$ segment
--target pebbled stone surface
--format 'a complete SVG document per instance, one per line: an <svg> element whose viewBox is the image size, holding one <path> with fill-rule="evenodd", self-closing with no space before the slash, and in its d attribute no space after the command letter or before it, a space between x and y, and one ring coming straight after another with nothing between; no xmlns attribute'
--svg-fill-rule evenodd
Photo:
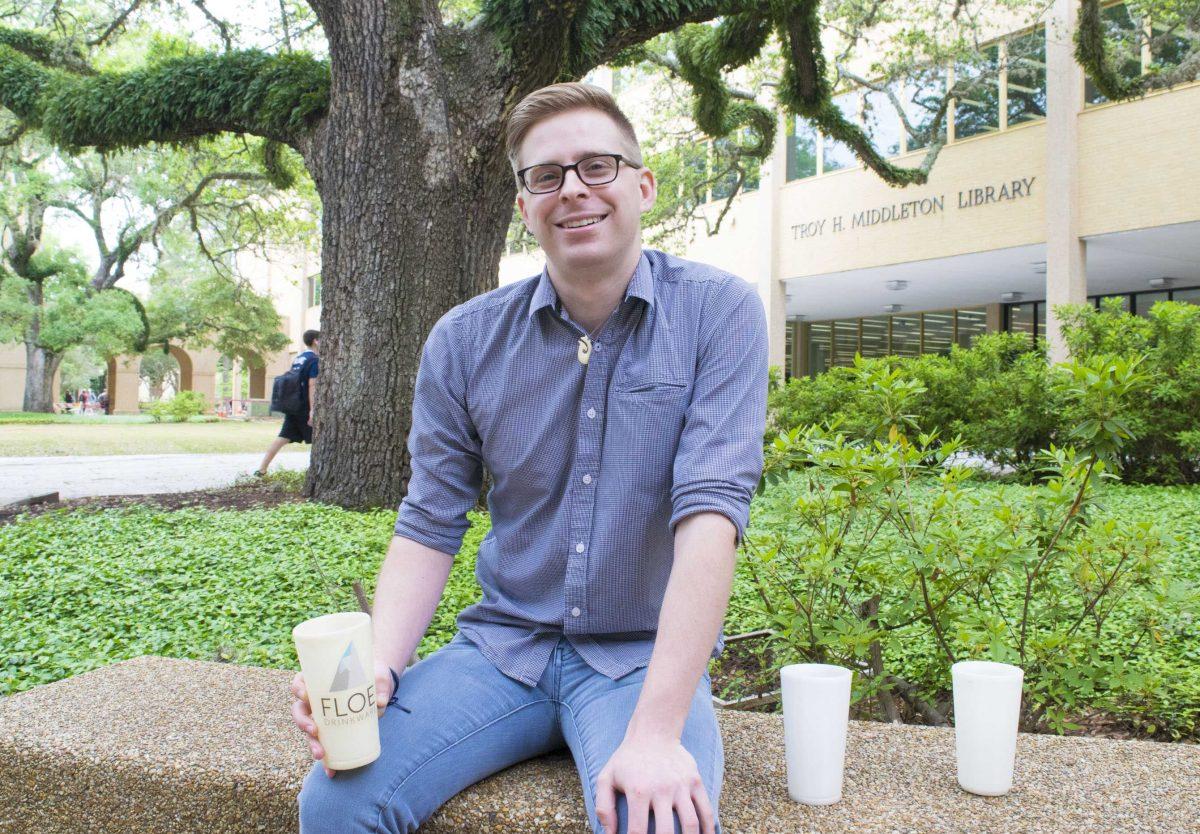
<svg viewBox="0 0 1200 834"><path fill-rule="evenodd" d="M312 760L288 713L291 672L144 656L0 700L0 833L5 834L136 834L297 832L296 796ZM720 811L725 834L788 834L792 832L1106 832L1200 832L1200 746L1021 734L1014 790L1007 797L983 798L960 791L955 780L953 732L949 730L851 722L843 802L817 809L792 803L787 795L780 716L727 712L720 716L726 751L726 776ZM422 829L433 834L584 834L587 830L579 781L569 756L562 754L531 761L496 775L454 798Z"/></svg>

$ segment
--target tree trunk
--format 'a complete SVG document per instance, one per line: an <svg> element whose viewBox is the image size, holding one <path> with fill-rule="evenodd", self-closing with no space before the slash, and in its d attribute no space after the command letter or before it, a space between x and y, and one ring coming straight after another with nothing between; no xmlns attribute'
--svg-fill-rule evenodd
<svg viewBox="0 0 1200 834"><path fill-rule="evenodd" d="M26 341L26 369L23 411L49 413L53 411L53 405L57 398L54 388L54 378L62 361L63 355Z"/></svg>
<svg viewBox="0 0 1200 834"><path fill-rule="evenodd" d="M31 278L27 290L27 299L33 307L33 314L25 331L26 365L23 411L51 413L55 402L54 377L64 356L39 345L42 309L44 302L44 291L42 278Z"/></svg>
<svg viewBox="0 0 1200 834"><path fill-rule="evenodd" d="M422 346L433 325L449 308L494 287L514 196L513 178L502 148L502 123L513 94L495 49L483 40L470 40L459 30L421 27L395 33L392 13L380 10L382 31L350 21L323 20L330 43L332 76L329 114L302 150L323 203L321 365L316 405L315 442L305 491L314 499L347 507L396 506L405 492L410 473L406 442L411 420L412 395Z"/></svg>

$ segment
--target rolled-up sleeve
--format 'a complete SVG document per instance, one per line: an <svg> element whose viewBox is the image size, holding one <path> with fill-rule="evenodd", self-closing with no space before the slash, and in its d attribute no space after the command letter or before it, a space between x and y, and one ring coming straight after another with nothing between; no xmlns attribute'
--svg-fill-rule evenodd
<svg viewBox="0 0 1200 834"><path fill-rule="evenodd" d="M686 416L675 459L673 473L671 528L686 517L702 512L717 512L726 516L736 528L739 543L748 522L750 502L762 472L768 374L765 310L756 292L746 282L732 278L715 291L704 312L693 395Z"/></svg>
<svg viewBox="0 0 1200 834"><path fill-rule="evenodd" d="M423 349L413 398L412 421L407 441L411 464L411 474L406 495L400 505L394 533L453 556L457 554L469 525L467 514L479 496L482 472L480 439L470 418L466 404L466 374L463 366L467 356L456 328L459 324L448 313L434 326Z"/></svg>

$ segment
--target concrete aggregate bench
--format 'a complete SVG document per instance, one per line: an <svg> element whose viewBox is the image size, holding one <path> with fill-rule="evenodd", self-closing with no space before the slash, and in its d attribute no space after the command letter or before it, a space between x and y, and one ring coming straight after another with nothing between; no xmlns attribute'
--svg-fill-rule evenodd
<svg viewBox="0 0 1200 834"><path fill-rule="evenodd" d="M0 831L4 834L134 834L296 832L296 797L310 761L300 735L288 718L290 672L144 656L0 700ZM959 790L955 782L953 733L947 730L854 722L850 727L844 800L834 807L807 808L787 798L781 720L779 716L726 712L720 715L728 762L721 811L726 834L780 834L811 832L1200 832L1200 746L1021 735L1015 790L1005 798L977 798ZM423 830L434 834L582 834L587 831L579 783L569 758L558 754L510 768L453 799Z"/></svg>

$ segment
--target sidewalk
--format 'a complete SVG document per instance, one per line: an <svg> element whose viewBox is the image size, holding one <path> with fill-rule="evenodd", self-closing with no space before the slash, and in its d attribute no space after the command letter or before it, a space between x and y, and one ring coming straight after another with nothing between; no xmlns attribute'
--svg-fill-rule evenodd
<svg viewBox="0 0 1200 834"><path fill-rule="evenodd" d="M57 491L61 499L98 496L179 492L231 485L239 476L252 472L261 461L262 453L234 453L230 454L178 454L42 457L0 457L0 506L34 495ZM280 452L272 464L272 469L306 469L309 462L309 451Z"/></svg>

